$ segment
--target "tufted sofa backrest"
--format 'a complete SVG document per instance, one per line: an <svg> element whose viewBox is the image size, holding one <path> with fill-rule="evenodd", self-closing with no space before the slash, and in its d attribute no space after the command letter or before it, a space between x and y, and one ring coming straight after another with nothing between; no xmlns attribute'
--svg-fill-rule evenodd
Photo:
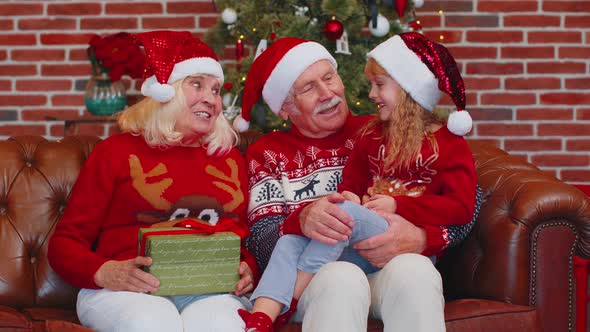
<svg viewBox="0 0 590 332"><path fill-rule="evenodd" d="M76 290L64 282L50 267L47 260L48 240L63 212L70 192L81 168L91 151L99 140L97 137L69 137L59 141L48 141L39 136L21 136L0 142L0 304L8 304L16 308L41 306L50 307L73 307Z"/></svg>

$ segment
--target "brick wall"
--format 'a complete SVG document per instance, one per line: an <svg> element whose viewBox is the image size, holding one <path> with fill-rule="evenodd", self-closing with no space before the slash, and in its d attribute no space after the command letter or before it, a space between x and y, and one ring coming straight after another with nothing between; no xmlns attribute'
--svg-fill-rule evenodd
<svg viewBox="0 0 590 332"><path fill-rule="evenodd" d="M485 0L465 0L449 1L428 0L417 12L426 34L435 39L444 38L443 42L451 49L462 69L468 92L468 105L475 122L472 139L488 141L537 165L548 172L568 182L590 184L590 1L542 0L497 1ZM209 0L197 1L143 1L139 2L107 1L3 1L0 5L0 138L21 134L44 135L49 138L58 138L64 134L64 120L88 116L83 106L83 90L90 72L90 66L84 52L91 33L133 32L156 29L187 29L201 34L216 21L217 17ZM88 124L80 127L81 133L107 135L116 128ZM130 95L137 94L138 82L128 82ZM222 58L231 59L231 52L227 52ZM446 98L442 103L451 104Z"/></svg>

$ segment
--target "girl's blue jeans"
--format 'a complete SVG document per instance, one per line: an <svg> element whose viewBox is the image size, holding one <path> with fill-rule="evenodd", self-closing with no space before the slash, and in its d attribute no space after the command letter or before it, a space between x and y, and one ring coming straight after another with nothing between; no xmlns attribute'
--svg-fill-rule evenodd
<svg viewBox="0 0 590 332"><path fill-rule="evenodd" d="M350 246L355 243L382 233L390 226L385 219L374 212L358 204L348 201L338 204L340 208L352 217L355 222L350 238L345 241L341 241L335 245L329 245L297 235L285 235L279 239L274 249L268 264L258 285L251 297L251 302L260 297L267 297L275 300L284 305L283 312L288 311L293 295L295 282L297 277L297 270L310 273L316 273L325 264L339 260L350 262L358 266L367 274L379 271Z"/></svg>

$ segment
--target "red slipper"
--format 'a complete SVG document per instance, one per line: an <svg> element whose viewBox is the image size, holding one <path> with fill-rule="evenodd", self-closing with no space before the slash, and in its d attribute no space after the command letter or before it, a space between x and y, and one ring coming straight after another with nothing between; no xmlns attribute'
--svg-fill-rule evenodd
<svg viewBox="0 0 590 332"><path fill-rule="evenodd" d="M289 310L279 315L273 324L276 331L280 330L280 328L287 324L295 313L297 309L298 300L293 298L290 305Z"/></svg>
<svg viewBox="0 0 590 332"><path fill-rule="evenodd" d="M271 318L266 314L262 312L257 312L251 313L247 311L242 309L238 309L238 313L243 320L246 324L245 329L246 332L273 332L273 323Z"/></svg>

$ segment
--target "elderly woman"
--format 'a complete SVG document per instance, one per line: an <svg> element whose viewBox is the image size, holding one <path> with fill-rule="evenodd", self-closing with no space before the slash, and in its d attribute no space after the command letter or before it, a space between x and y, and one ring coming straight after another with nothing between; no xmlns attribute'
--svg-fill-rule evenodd
<svg viewBox="0 0 590 332"><path fill-rule="evenodd" d="M223 71L212 49L189 32L155 31L135 35L137 42L144 47L147 55L145 80L140 91L147 97L123 112L118 119L123 133L107 138L96 146L80 173L63 216L50 240L48 256L53 269L75 287L81 288L77 302L77 313L83 325L99 331L242 331L245 325L235 311L246 303L240 296L251 290L257 275L255 259L243 248L239 270L240 279L232 294L200 294L176 296L157 296L149 294L158 290L160 280L141 269L152 264L151 258L138 256L138 229L147 226L136 218L142 213L160 213L169 209L181 198L193 195L214 196L233 215L237 216L244 235L248 231L244 221L247 201L245 163L239 151L234 146L238 138L221 114L220 88L223 82ZM217 172L205 172L206 167ZM227 183L219 187L219 180Z"/></svg>

